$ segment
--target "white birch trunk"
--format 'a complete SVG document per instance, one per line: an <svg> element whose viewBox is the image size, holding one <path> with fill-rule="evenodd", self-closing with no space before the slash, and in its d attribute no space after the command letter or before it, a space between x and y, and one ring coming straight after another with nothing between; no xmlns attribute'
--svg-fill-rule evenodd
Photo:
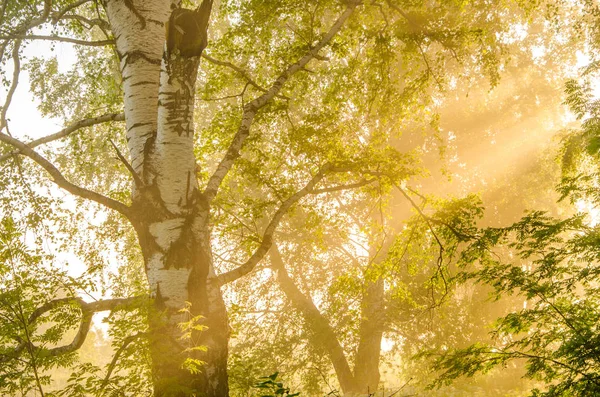
<svg viewBox="0 0 600 397"><path fill-rule="evenodd" d="M124 0L108 0L106 7L109 19L116 41L116 46L120 59L120 64L124 93L124 109L126 121L128 147L133 168L140 176L144 176L144 150L147 140L156 134L160 67L165 39L165 24L170 14L171 0L154 0L132 1L133 9L127 7L128 2Z"/></svg>
<svg viewBox="0 0 600 397"><path fill-rule="evenodd" d="M155 143L156 167L160 171L156 176L156 182L161 198L169 212L178 215L186 215L193 208L198 197L198 187L195 175L194 134L193 116L194 108L195 83L199 62L199 57L184 58L171 54L168 59L166 54L163 60L160 81L160 88L158 100L158 129Z"/></svg>
<svg viewBox="0 0 600 397"><path fill-rule="evenodd" d="M162 54L165 47L165 22L169 19L172 0L108 0L106 5L109 18L116 40L123 82L127 138L132 168L143 181L143 186L135 186L133 194L133 206L137 216L133 223L138 234L144 257L151 295L155 297L156 315L149 318L153 338L151 342L155 395L200 395L224 397L228 395L227 374L227 355L228 333L227 316L219 285L210 282L214 278L209 225L210 208L199 192L195 172L193 113L196 75L200 57L183 57L178 54ZM177 323L188 320L188 316L179 312L187 303L191 303L191 316L202 315L208 329L193 338L209 349L206 353L185 352L192 342L178 340L182 333ZM206 362L200 374L192 374L181 366L186 357L197 358Z"/></svg>

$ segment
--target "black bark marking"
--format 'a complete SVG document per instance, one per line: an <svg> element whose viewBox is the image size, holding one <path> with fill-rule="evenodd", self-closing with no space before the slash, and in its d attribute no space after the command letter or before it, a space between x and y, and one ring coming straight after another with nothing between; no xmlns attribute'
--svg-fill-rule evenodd
<svg viewBox="0 0 600 397"><path fill-rule="evenodd" d="M142 176L142 180L143 180L145 184L149 185L150 173L154 172L150 168L150 163L149 159L150 159L153 151L156 139L156 132L154 131L146 140L144 143L143 154Z"/></svg>
<svg viewBox="0 0 600 397"><path fill-rule="evenodd" d="M193 129L192 123L193 107L193 90L189 88L191 82L187 80L195 77L195 73L188 74L186 70L188 65L184 65L183 71L176 77L181 81L184 90L179 89L174 92L163 92L160 94L163 99L159 101L159 105L167 109L168 113L167 120L168 125L172 125L174 132L175 130L180 138L185 133L187 138L191 136ZM173 78L175 73L171 73L170 78L170 82Z"/></svg>
<svg viewBox="0 0 600 397"><path fill-rule="evenodd" d="M163 297L160 291L160 285L158 281L156 284L156 295L154 299L155 307L157 309L162 311L167 309L165 302L169 299Z"/></svg>
<svg viewBox="0 0 600 397"><path fill-rule="evenodd" d="M131 84L131 87L146 85L157 85L156 82L152 81L142 81L137 83Z"/></svg>
<svg viewBox="0 0 600 397"><path fill-rule="evenodd" d="M133 50L127 52L122 55L122 62L123 64L121 68L122 73L128 65L136 62L140 60L144 60L151 64L158 65L162 64L160 59L151 58L143 52L139 50Z"/></svg>
<svg viewBox="0 0 600 397"><path fill-rule="evenodd" d="M136 128L142 127L145 126L153 124L148 122L146 123L136 123L131 126L127 129L128 132Z"/></svg>
<svg viewBox="0 0 600 397"><path fill-rule="evenodd" d="M188 170L187 177L186 193L185 196L186 202L186 206L189 206L190 204L190 200L189 195L191 184L191 172L189 171Z"/></svg>
<svg viewBox="0 0 600 397"><path fill-rule="evenodd" d="M195 211L186 217L181 228L181 233L178 239L171 244L168 249L165 256L165 269L167 270L172 267L176 269L192 267L196 256L194 250L194 235L191 226L196 215Z"/></svg>
<svg viewBox="0 0 600 397"><path fill-rule="evenodd" d="M124 0L124 3L127 8L140 20L141 28L145 30L146 25L146 21L145 19L139 12L135 7L132 0Z"/></svg>
<svg viewBox="0 0 600 397"><path fill-rule="evenodd" d="M156 20L151 18L147 18L145 19L147 23L150 23L161 26L163 26L166 24L162 21Z"/></svg>

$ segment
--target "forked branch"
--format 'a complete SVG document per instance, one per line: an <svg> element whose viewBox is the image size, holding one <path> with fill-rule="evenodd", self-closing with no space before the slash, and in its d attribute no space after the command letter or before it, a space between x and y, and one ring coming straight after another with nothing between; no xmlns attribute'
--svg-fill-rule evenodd
<svg viewBox="0 0 600 397"><path fill-rule="evenodd" d="M319 57L319 51L329 44L352 14L359 2L354 0L350 0L345 10L320 41L295 63L288 67L263 94L244 106L241 123L226 153L213 174L210 178L204 192L206 198L210 203L217 194L221 184L238 157L246 139L250 135L250 130L257 112L271 101L274 97L278 95L290 77L303 70L310 61Z"/></svg>
<svg viewBox="0 0 600 397"><path fill-rule="evenodd" d="M0 363L8 362L19 357L22 351L26 349L38 353L42 356L47 357L53 357L73 352L80 348L83 344L89 331L94 313L104 311L116 311L139 305L146 297L138 297L111 299L97 301L88 303L77 297L68 297L66 298L61 298L50 301L36 309L29 317L25 326L28 327L34 325L42 315L58 307L66 305L75 305L79 307L82 313L79 328L71 343L61 346L48 349L39 347L30 342L21 342L13 351L6 353L0 354Z"/></svg>
<svg viewBox="0 0 600 397"><path fill-rule="evenodd" d="M271 247L273 243L273 235L280 222L282 217L286 214L289 209L301 199L310 193L319 182L324 178L332 165L326 164L317 173L303 188L295 193L282 203L273 216L265 229L260 246L246 262L237 268L222 274L218 276L218 283L222 285L236 280L252 271L258 262L264 257Z"/></svg>
<svg viewBox="0 0 600 397"><path fill-rule="evenodd" d="M283 217L290 209L294 205L307 195L340 191L350 189L354 189L375 182L376 179L363 180L354 184L341 185L322 189L315 189L318 183L322 181L328 174L346 172L350 171L350 168L342 167L336 167L331 164L327 163L313 177L305 186L283 202L273 215L262 236L261 244L247 261L238 267L232 270L222 274L217 277L218 283L221 285L234 281L251 272L261 259L262 260L273 244L273 236Z"/></svg>

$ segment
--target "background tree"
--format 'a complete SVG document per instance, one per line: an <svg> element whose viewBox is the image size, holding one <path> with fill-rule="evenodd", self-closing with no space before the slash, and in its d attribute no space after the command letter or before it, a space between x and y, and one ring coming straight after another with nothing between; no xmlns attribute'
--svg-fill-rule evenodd
<svg viewBox="0 0 600 397"><path fill-rule="evenodd" d="M248 373L255 377L280 369L308 393L328 392L333 389L350 390L354 381L361 392L376 390L378 381L356 380L363 364L373 372L371 379L379 379L381 371L390 373L384 380L400 385L409 380L413 384L428 383L432 374L409 358L421 349L436 346L467 346L473 338L486 338L488 324L508 310L524 304L519 298L484 304L489 289L475 285L463 285L455 295L450 287L445 292L437 264L439 248L422 217L407 222L412 205L395 188L397 196L382 206L360 195L349 205L351 192L344 194L336 211L342 211L345 221L334 221L328 213L315 218L312 212L299 212L299 220L278 232L284 267L271 261L272 265L245 282L237 292L233 321L242 324L234 342L234 386L236 391L249 389ZM448 134L450 141L446 156L453 159L443 174L436 172L440 158L435 150L424 153L426 169L433 170L434 178L413 178L420 191L444 194L451 190L460 194L485 188L484 201L493 211L487 212L483 224L505 224L507 219L517 219L526 206L542 205L557 212L551 179L558 171L548 151L553 141L547 140L564 121L560 95L563 78L572 72L573 54L564 53L564 44L573 48L575 42L554 43L555 26L543 30L547 20L542 15L527 27L531 32L517 40L514 32L506 33L512 58L501 75L503 83L490 93L485 79L464 87L459 84L451 94L436 96L441 115L437 125L439 137ZM381 291L376 317L381 321L372 321L377 335L372 345L380 347L384 335L387 352L376 348L376 364L356 359L362 333L360 319L373 318L365 314L364 302L368 300L367 286L373 279L379 280ZM528 386L518 379L523 371L518 367L506 375L454 387L453 393L503 395L513 388ZM431 136L423 138L420 124L408 124L397 147L425 147L434 144ZM374 213L379 220L381 207L391 218L384 217L382 224L387 224L387 243L381 244L384 229L369 219ZM428 196L425 212L432 217L442 203ZM446 257L455 243L450 243L444 255L444 274L449 284L456 267L446 270ZM531 53L541 42L548 51L532 59ZM305 329L292 333L289 329L300 321ZM373 247L380 259L376 261L366 254ZM403 227L394 248L390 252L390 243ZM283 277L288 291L278 291L285 284L272 282ZM415 202L422 206L422 197L410 193ZM443 183L450 173L455 183ZM447 302L441 308L438 301L443 296ZM299 310L297 314L290 313L290 306ZM436 301L430 299L433 287ZM525 136L522 131L532 129L536 128ZM400 368L394 361L402 361Z"/></svg>
<svg viewBox="0 0 600 397"><path fill-rule="evenodd" d="M597 184L598 178L597 163L597 100L591 95L589 83L598 75L594 52L591 63L586 67L582 81L570 80L566 85L566 102L581 122L581 128L567 131L563 140L561 153L562 177L557 189L561 200L568 200L576 214L570 217L556 218L538 209L529 213L518 222L508 227L482 229L462 257L466 264L476 264L476 268L465 275L493 287L497 298L512 295L520 296L525 302L523 307L499 318L495 324L493 343L479 343L443 354L435 360L435 366L442 374L436 383L444 383L462 375L473 375L520 358L527 363L527 376L539 382L539 386L531 391L532 396L582 396L598 394L597 357L598 341L597 294ZM597 6L587 3L581 33L588 39L597 37ZM502 255L498 255L498 248L504 246L510 249Z"/></svg>
<svg viewBox="0 0 600 397"><path fill-rule="evenodd" d="M414 125L436 127L436 104L442 96L440 89L484 73L496 84L506 48L502 33L530 14L508 2L493 9L485 2L415 4L408 2L319 1L314 4L290 1L204 1L200 4L157 1L84 1L42 1L23 8L16 2L3 1L0 7L0 58L7 95L0 116L0 139L6 146L3 161L6 188L2 195L2 215L13 213L16 224L30 225L39 247L47 238L63 252L73 252L87 265L90 276L113 275L102 282L99 293L108 299L86 303L75 290L67 297L79 305L79 324L87 324L90 308L111 308L110 301L150 295L152 304L112 314L108 320L116 346L103 380L96 367L78 367L64 393L93 393L139 379L132 394L183 395L198 393L217 396L228 395L228 349L230 330L227 306L237 312L236 297L246 296L252 273L276 241L287 264L305 248L292 238L299 228L308 233L330 226L349 235L358 224L372 248L384 241L376 234L388 225L360 225L372 216L366 207L347 205L361 199L384 208L392 189L413 181L424 172L417 161L423 151L396 138ZM360 297L365 290L382 290L381 271L375 266L346 279L352 288L336 288L337 276L308 281L306 295L333 287L329 309L343 332L336 338L351 349L361 327L358 315L347 321L338 309L344 292ZM41 112L66 124L58 133L28 140L23 131L13 131L10 106L25 71ZM78 47L71 63L24 52L31 41L68 42ZM73 307L56 304L64 297L56 290L39 306L61 311ZM22 358L19 339L8 348L12 361ZM189 18L198 18L199 32L187 32ZM296 265L319 274L317 265L298 261ZM336 236L334 241L321 241L339 248L349 244ZM206 27L210 13L209 50L204 53ZM165 26L169 22L168 32L182 35L166 43ZM377 384L378 370L372 366L369 383ZM62 200L57 186L76 197ZM358 221L347 219L351 211L362 214ZM336 261L340 256L330 255L318 264ZM14 193L17 188L28 190L25 197ZM39 178L40 166L51 178ZM369 314L362 313L365 327L369 325ZM356 312L367 307L356 300ZM33 303L25 318L36 312ZM127 146L129 160L120 151ZM382 337L378 323L373 332Z"/></svg>

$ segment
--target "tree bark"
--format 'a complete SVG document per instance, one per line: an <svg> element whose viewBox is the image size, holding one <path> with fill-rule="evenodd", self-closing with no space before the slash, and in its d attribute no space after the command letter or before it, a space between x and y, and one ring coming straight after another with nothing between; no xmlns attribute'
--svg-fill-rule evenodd
<svg viewBox="0 0 600 397"><path fill-rule="evenodd" d="M359 344L356 355L354 370L355 382L359 388L358 392L365 393L371 393L376 391L380 381L380 376L379 367L381 352L381 344L383 336L383 319L385 311L384 302L384 284L382 279L368 280L361 308L361 319L359 329Z"/></svg>
<svg viewBox="0 0 600 397"><path fill-rule="evenodd" d="M304 69L333 38L361 1L352 0L320 41L295 63L289 65L266 91L245 106L241 124L227 152L208 182L204 192L200 192L195 174L193 112L196 75L202 50L206 44L206 30L213 0L204 0L196 12L178 9L180 0L105 0L109 21L115 37L123 82L127 138L131 164L127 164L135 182L132 191L132 205L126 213L137 232L144 259L151 294L156 304L149 318L155 392L156 396L175 396L196 395L224 397L228 395L227 375L228 323L220 286L246 274L264 257L272 242L272 235L281 218L293 204L312 191L328 171L337 172L330 165L320 170L306 186L283 203L266 229L260 246L245 264L220 276L215 274L211 245L210 208L222 182L238 157L257 112L277 96L290 77ZM352 375L339 344L330 346L337 352L340 371L350 380ZM198 320L206 328L186 334L186 327ZM200 361L204 362L198 373L181 368ZM315 327L326 329L326 322L320 322ZM206 351L199 351L199 345L206 347Z"/></svg>
<svg viewBox="0 0 600 397"><path fill-rule="evenodd" d="M210 246L207 212L198 210L180 223L180 219L150 224L146 226L157 234L144 245L149 281L153 283L151 289L155 298L155 312L151 316L153 371L156 396L184 396L199 395L215 397L228 395L227 363L229 331L225 306L221 295L220 286L214 282L214 270ZM180 325L185 324L206 326L205 330L191 330L191 336L182 339L184 330ZM183 366L188 359L200 360L199 373L193 373ZM187 306L188 301L190 305L189 310L182 312ZM173 238L172 226L177 237ZM157 247L157 241L165 244ZM206 351L196 349L202 346ZM165 241L165 236L172 236Z"/></svg>
<svg viewBox="0 0 600 397"><path fill-rule="evenodd" d="M133 1L129 0L107 0L106 5L106 10L113 33L116 39L116 48L119 58L124 94L124 108L127 132L127 140L133 169L140 175L144 175L145 146L148 140L156 134L157 126L158 97L162 54L165 40L164 26L170 14L171 1L156 0Z"/></svg>
<svg viewBox="0 0 600 397"><path fill-rule="evenodd" d="M211 247L210 206L199 190L195 175L194 136L193 120L195 84L200 55L184 56L178 51L165 51L165 27L176 1L152 0L137 1L123 0L108 0L106 8L116 41L123 81L127 135L132 171L137 182L132 193L133 222L142 249L151 295L154 299L154 309L149 315L154 395L159 396L197 396L221 397L228 396L227 360L229 335L226 310L219 285L216 281ZM194 329L192 325L203 325L204 330Z"/></svg>

